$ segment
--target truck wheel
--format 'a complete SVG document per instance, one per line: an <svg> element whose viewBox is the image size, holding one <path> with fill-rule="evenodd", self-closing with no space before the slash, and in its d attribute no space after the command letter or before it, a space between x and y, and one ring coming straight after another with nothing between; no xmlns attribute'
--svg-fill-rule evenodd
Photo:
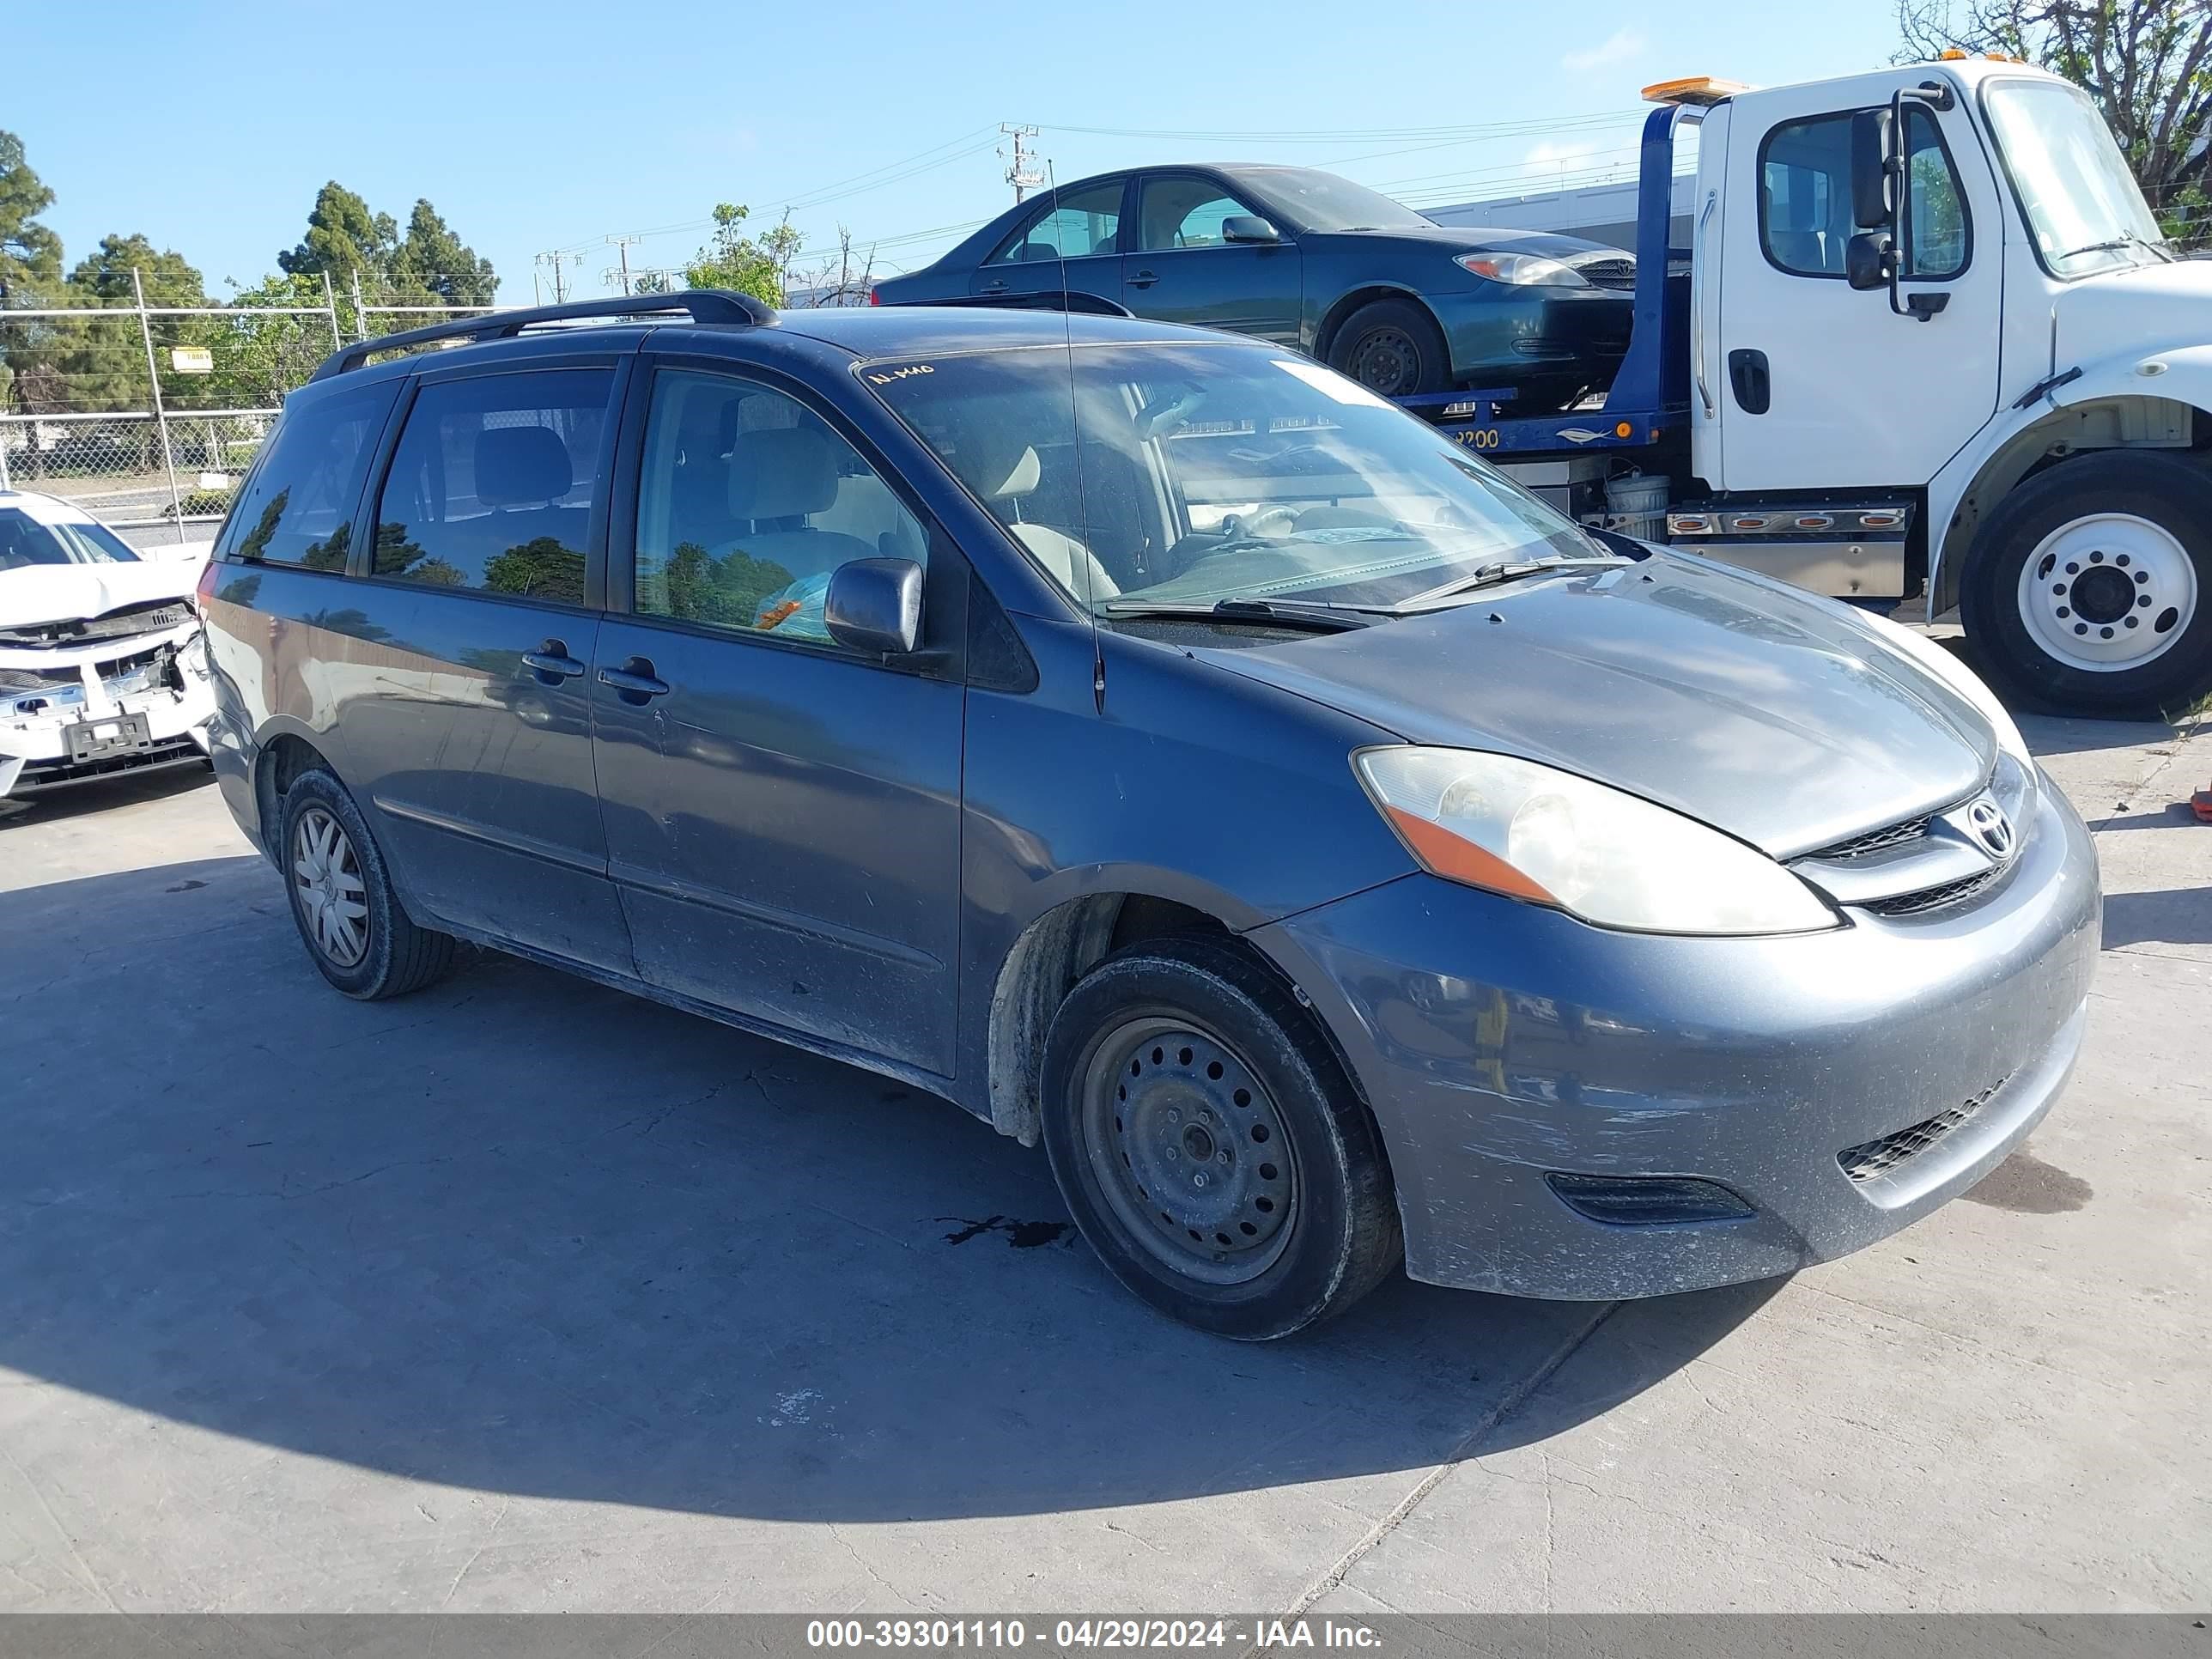
<svg viewBox="0 0 2212 1659"><path fill-rule="evenodd" d="M455 941L451 936L419 927L406 915L366 823L343 785L329 772L317 767L295 776L283 799L281 867L285 876L295 925L318 969L334 988L359 1000L384 1000L423 988L442 975L451 964Z"/></svg>
<svg viewBox="0 0 2212 1659"><path fill-rule="evenodd" d="M1267 971L1234 947L1209 939L1147 941L1110 957L1074 987L1049 1030L1043 1072L1043 1135L1056 1180L1082 1234L1125 1286L1170 1316L1220 1335L1252 1341L1283 1337L1345 1310L1395 1268L1403 1248L1391 1182L1376 1127L1306 1013Z"/></svg>
<svg viewBox="0 0 2212 1659"><path fill-rule="evenodd" d="M1338 330L1329 354L1330 365L1380 396L1398 398L1449 390L1450 380L1449 354L1442 331L1423 306L1403 301L1381 301L1370 303L1354 313Z"/></svg>
<svg viewBox="0 0 2212 1659"><path fill-rule="evenodd" d="M2103 452L2068 461L2024 483L1998 504L1984 529L1961 582L1961 617L1987 678L2009 696L2058 712L2106 718L2157 719L2178 713L2212 686L2212 471L2197 460L2158 453Z"/></svg>

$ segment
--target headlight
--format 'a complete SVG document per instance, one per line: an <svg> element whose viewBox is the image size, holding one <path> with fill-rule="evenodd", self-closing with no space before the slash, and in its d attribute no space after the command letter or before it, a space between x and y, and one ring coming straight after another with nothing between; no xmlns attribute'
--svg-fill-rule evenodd
<svg viewBox="0 0 2212 1659"><path fill-rule="evenodd" d="M1514 285L1533 285L1586 288L1591 285L1580 273L1558 260L1531 254L1494 252L1482 252L1457 256L1455 262L1469 272L1488 279Z"/></svg>
<svg viewBox="0 0 2212 1659"><path fill-rule="evenodd" d="M1629 794L1548 767L1505 756L1451 749L1391 746L1359 750L1352 758L1364 786L1419 862L1433 874L1534 902L1559 907L1601 927L1684 934L1769 934L1820 930L1838 925L1838 916L1800 879L1762 853L1676 812Z"/></svg>
<svg viewBox="0 0 2212 1659"><path fill-rule="evenodd" d="M1931 640L1875 612L1860 610L1857 619L1872 626L1885 643L1892 645L1947 684L1990 722L1998 747L2026 766L2033 777L2033 759L2013 718L1985 684L1950 652Z"/></svg>

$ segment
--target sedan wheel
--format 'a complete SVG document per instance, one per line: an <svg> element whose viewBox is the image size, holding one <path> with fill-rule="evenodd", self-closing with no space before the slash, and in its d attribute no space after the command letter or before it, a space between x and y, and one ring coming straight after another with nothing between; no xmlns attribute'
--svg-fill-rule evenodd
<svg viewBox="0 0 2212 1659"><path fill-rule="evenodd" d="M299 813L292 836L293 875L310 944L339 969L356 967L368 955L369 915L358 855L346 831L332 814L318 805Z"/></svg>

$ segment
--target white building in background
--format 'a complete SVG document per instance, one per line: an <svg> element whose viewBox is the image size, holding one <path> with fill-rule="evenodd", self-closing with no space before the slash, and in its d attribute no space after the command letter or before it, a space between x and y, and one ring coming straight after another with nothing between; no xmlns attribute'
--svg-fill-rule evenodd
<svg viewBox="0 0 2212 1659"><path fill-rule="evenodd" d="M1491 226L1558 232L1633 251L1635 246L1638 185L1632 177L1614 182L1537 191L1419 210L1435 223L1446 226ZM1673 242L1677 247L1688 246L1696 175L1678 172L1672 179Z"/></svg>

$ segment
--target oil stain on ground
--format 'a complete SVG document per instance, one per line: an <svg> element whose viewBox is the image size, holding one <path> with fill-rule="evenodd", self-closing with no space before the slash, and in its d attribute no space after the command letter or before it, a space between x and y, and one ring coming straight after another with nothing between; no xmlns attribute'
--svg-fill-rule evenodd
<svg viewBox="0 0 2212 1659"><path fill-rule="evenodd" d="M946 1243L957 1246L987 1232L1004 1233L1013 1249L1032 1249L1058 1242L1073 1231L1072 1222L1018 1221L998 1214L979 1221L954 1217L936 1218L941 1222L959 1222L959 1230L944 1236Z"/></svg>
<svg viewBox="0 0 2212 1659"><path fill-rule="evenodd" d="M1972 1201L2021 1213L2051 1214L2079 1211L2086 1206L2094 1192L2088 1182L2039 1158L2024 1147L2013 1153L1964 1196Z"/></svg>

